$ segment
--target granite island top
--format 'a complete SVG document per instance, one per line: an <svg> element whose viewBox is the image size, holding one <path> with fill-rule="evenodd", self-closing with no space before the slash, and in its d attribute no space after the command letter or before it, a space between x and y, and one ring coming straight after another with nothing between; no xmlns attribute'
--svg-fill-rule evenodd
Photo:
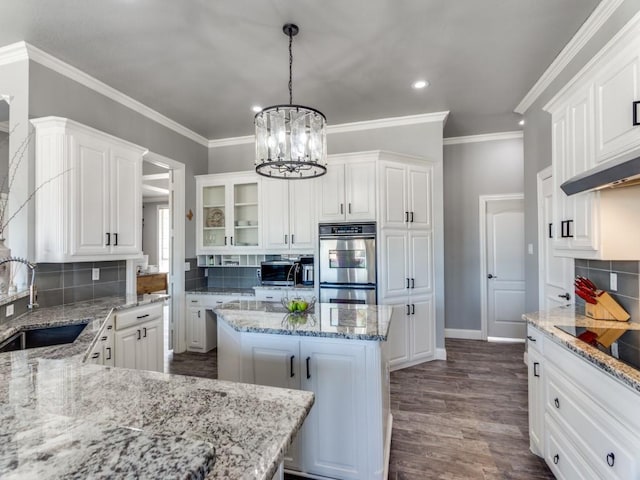
<svg viewBox="0 0 640 480"><path fill-rule="evenodd" d="M88 320L89 324L73 344L0 353L0 478L199 478L271 479L293 438L301 426L313 403L313 393L151 372L86 364L81 360L112 308L119 309L165 300L166 294L127 298L115 297L60 307L40 309L0 325L0 338L6 338L22 328L69 324Z"/></svg>
<svg viewBox="0 0 640 480"><path fill-rule="evenodd" d="M298 315L290 314L281 303L250 300L239 300L224 304L213 311L236 331L259 333L337 338L360 340L386 341L393 307L385 305L367 305L316 303L312 311L307 314Z"/></svg>
<svg viewBox="0 0 640 480"><path fill-rule="evenodd" d="M574 306L553 308L549 310L523 314L523 318L530 324L541 330L554 342L564 346L600 369L640 393L640 370L633 367L605 353L583 341L555 327L557 325L572 327L591 327L630 330L629 329L640 330L640 322L627 322L595 320L576 312Z"/></svg>

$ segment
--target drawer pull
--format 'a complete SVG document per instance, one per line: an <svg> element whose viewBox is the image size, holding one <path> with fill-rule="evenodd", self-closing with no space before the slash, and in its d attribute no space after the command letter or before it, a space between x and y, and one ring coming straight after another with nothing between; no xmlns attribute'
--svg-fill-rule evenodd
<svg viewBox="0 0 640 480"><path fill-rule="evenodd" d="M528 335L527 334L527 339L532 342L536 342L537 341L536 338L532 337L534 336Z"/></svg>
<svg viewBox="0 0 640 480"><path fill-rule="evenodd" d="M607 462L607 464L611 467L613 467L615 462L615 456L613 452L609 452L611 453L608 453L606 458Z"/></svg>
<svg viewBox="0 0 640 480"><path fill-rule="evenodd" d="M540 377L539 370L539 362L534 362L533 365L533 373L535 377Z"/></svg>
<svg viewBox="0 0 640 480"><path fill-rule="evenodd" d="M557 397L554 399L554 403L555 407L559 409L560 407L560 403L558 398Z"/></svg>
<svg viewBox="0 0 640 480"><path fill-rule="evenodd" d="M102 336L101 339L101 341L106 341L108 338L108 336Z"/></svg>
<svg viewBox="0 0 640 480"><path fill-rule="evenodd" d="M108 325L107 328L107 330L112 330L113 328L113 326L112 325Z"/></svg>
<svg viewBox="0 0 640 480"><path fill-rule="evenodd" d="M554 464L558 465L559 459L560 459L559 454L555 454L557 455L554 455L553 460Z"/></svg>
<svg viewBox="0 0 640 480"><path fill-rule="evenodd" d="M95 359L99 358L100 354L97 352L93 354L92 353L92 358Z"/></svg>
<svg viewBox="0 0 640 480"><path fill-rule="evenodd" d="M144 318L149 317L149 314L145 314L145 315L138 316L135 318L140 319Z"/></svg>

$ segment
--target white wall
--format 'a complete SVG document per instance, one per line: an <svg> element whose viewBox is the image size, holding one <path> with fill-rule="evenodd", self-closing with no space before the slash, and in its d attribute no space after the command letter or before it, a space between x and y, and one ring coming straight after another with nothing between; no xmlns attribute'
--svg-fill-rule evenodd
<svg viewBox="0 0 640 480"><path fill-rule="evenodd" d="M444 147L444 205L445 279L445 328L452 329L479 330L481 329L479 199L480 195L516 193L522 193L524 185L523 139L506 140L448 145Z"/></svg>

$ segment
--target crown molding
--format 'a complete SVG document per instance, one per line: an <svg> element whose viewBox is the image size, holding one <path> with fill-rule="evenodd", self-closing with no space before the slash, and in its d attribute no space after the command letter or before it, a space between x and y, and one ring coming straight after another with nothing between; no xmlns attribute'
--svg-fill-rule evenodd
<svg viewBox="0 0 640 480"><path fill-rule="evenodd" d="M342 133L400 126L428 123L440 122L444 123L449 115L449 111L438 112L398 117L393 117L370 120L341 124L327 126L327 134ZM220 139L209 140L208 144L209 148L225 147L252 143L256 140L254 135L248 136L232 137Z"/></svg>
<svg viewBox="0 0 640 480"><path fill-rule="evenodd" d="M501 132L495 133L464 136L443 138L443 144L444 146L460 144L477 143L482 142L497 141L517 139L523 139L523 131L511 131L509 132Z"/></svg>
<svg viewBox="0 0 640 480"><path fill-rule="evenodd" d="M28 60L27 44L23 41L21 41L1 47L0 48L0 65L4 65L14 63L20 61Z"/></svg>
<svg viewBox="0 0 640 480"><path fill-rule="evenodd" d="M514 111L520 114L524 114L546 89L558 76L562 71L574 58L584 46L595 34L610 17L624 0L602 0L572 38L562 50L547 69L529 91L517 106Z"/></svg>
<svg viewBox="0 0 640 480"><path fill-rule="evenodd" d="M204 146L208 146L208 140L204 137L165 116L136 100L65 62L38 48L23 41L0 48L0 65L27 59L35 62L87 87L164 126Z"/></svg>

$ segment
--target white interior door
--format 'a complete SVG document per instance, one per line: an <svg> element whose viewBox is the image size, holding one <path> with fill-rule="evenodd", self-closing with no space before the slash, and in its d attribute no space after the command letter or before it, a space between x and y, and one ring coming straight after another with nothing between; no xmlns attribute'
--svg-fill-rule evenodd
<svg viewBox="0 0 640 480"><path fill-rule="evenodd" d="M486 202L486 229L487 263L486 267L487 277L487 319L488 337L516 339L524 339L526 334L526 324L522 318L525 308L524 269L524 199L509 199L491 200Z"/></svg>
<svg viewBox="0 0 640 480"><path fill-rule="evenodd" d="M547 175L543 176L539 185L540 191L538 195L539 201L539 262L540 290L539 309L544 310L573 303L573 297L571 287L575 261L571 258L553 256L553 237L559 233L559 226L553 224L553 179L550 171Z"/></svg>

